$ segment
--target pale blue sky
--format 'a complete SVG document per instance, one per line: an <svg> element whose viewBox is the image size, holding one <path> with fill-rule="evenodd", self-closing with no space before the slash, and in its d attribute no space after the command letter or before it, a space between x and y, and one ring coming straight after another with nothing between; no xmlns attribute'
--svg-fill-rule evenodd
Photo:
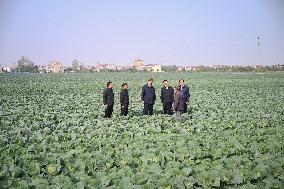
<svg viewBox="0 0 284 189"><path fill-rule="evenodd" d="M29 56L36 64L45 65L52 60L58 60L67 65L71 65L72 59L77 58L87 65L94 65L98 62L120 65L130 65L136 58L141 58L148 64L177 65L206 65L223 64L240 65L257 64L270 65L279 63L284 65L284 0L145 0L141 1L133 0L84 0L0 0L0 65L13 65L20 56ZM257 39L260 35L260 47L257 46Z"/></svg>

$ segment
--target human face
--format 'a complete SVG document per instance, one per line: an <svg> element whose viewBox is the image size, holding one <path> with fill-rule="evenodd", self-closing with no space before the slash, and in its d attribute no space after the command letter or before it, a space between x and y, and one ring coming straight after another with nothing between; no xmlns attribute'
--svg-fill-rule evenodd
<svg viewBox="0 0 284 189"><path fill-rule="evenodd" d="M126 85L122 88L128 90L128 85Z"/></svg>
<svg viewBox="0 0 284 189"><path fill-rule="evenodd" d="M163 85L164 83L164 87L169 87L169 85L168 81L164 81Z"/></svg>
<svg viewBox="0 0 284 189"><path fill-rule="evenodd" d="M108 87L110 89L114 88L113 87L113 83L110 83Z"/></svg>
<svg viewBox="0 0 284 189"><path fill-rule="evenodd" d="M180 86L184 86L184 81L182 80L180 80L179 83Z"/></svg>
<svg viewBox="0 0 284 189"><path fill-rule="evenodd" d="M151 81L147 81L148 86L152 86L153 85L153 81L149 80Z"/></svg>

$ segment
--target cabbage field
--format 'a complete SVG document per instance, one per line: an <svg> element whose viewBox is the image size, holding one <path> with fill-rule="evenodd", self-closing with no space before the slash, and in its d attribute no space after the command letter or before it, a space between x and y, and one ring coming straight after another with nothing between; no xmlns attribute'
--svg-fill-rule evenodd
<svg viewBox="0 0 284 189"><path fill-rule="evenodd" d="M150 188L172 189L177 188L246 188L250 189L269 188L284 188L284 72L258 73L104 73L80 74L0 74L0 188L107 188ZM154 107L155 116L141 116L143 106L140 100L141 88L149 77L153 78L158 98L163 79L168 79L172 86L176 85L179 79L184 79L191 89L190 112L184 115L181 122L177 122L174 116L162 115L162 105L158 99ZM112 119L103 119L102 91L109 80L114 82L115 100L114 114ZM128 117L120 117L119 96L121 82L127 82L129 86L130 105Z"/></svg>

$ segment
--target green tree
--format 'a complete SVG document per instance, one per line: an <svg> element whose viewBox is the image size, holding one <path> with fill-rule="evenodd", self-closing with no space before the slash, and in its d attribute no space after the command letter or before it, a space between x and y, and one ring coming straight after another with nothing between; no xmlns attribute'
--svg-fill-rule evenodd
<svg viewBox="0 0 284 189"><path fill-rule="evenodd" d="M72 62L72 67L74 72L78 72L80 69L80 61L78 59L74 59Z"/></svg>
<svg viewBox="0 0 284 189"><path fill-rule="evenodd" d="M16 69L17 72L25 72L34 73L38 72L38 67L37 65L33 65L35 64L27 57L22 56L18 61L18 65Z"/></svg>
<svg viewBox="0 0 284 189"><path fill-rule="evenodd" d="M162 66L162 71L169 72L174 72L178 71L178 67L175 65L171 65L167 66Z"/></svg>

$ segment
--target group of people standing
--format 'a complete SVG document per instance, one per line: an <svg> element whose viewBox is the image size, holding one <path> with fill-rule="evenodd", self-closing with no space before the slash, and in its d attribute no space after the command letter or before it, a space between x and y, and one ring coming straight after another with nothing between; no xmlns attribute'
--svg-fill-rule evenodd
<svg viewBox="0 0 284 189"><path fill-rule="evenodd" d="M163 86L161 89L161 94L160 98L163 105L163 110L164 114L173 115L173 109L176 113L177 119L180 120L182 113L187 113L188 109L188 105L190 96L189 87L184 84L184 79L181 79L176 87L175 86L176 92L174 92L174 88L170 86L168 80L163 80ZM153 86L153 79L148 79L147 84L142 87L141 98L142 103L143 102L144 106L143 111L143 115L153 115L153 108L156 100L156 96L155 89ZM106 88L103 93L103 100L105 111L105 118L111 118L114 104L114 100L113 83L109 81ZM128 88L128 84L123 82L122 87L120 94L121 116L127 116L128 112L129 101Z"/></svg>

